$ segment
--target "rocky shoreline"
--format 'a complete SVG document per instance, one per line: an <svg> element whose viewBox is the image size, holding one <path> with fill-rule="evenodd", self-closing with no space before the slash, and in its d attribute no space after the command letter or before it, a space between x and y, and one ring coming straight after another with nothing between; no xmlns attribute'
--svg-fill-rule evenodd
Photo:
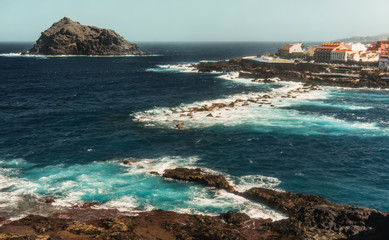
<svg viewBox="0 0 389 240"><path fill-rule="evenodd" d="M217 72L239 72L239 77L244 78L252 78L256 81L271 82L273 78L278 78L284 81L296 81L306 83L311 85L332 86L343 87L360 88L364 87L385 89L389 88L389 73L362 67L363 66L348 66L332 65L309 63L282 63L262 62L251 59L236 58L227 61L211 62L201 62L193 66L199 71L204 73L216 71Z"/></svg>
<svg viewBox="0 0 389 240"><path fill-rule="evenodd" d="M47 217L31 215L16 221L10 221L0 217L0 239L158 239L276 239L389 239L389 214L372 209L333 203L320 196L283 192L261 188L252 188L244 192L237 192L222 175L206 173L200 169L177 168L175 169L166 169L161 177L200 184L217 189L225 190L235 194L266 205L287 215L288 219L273 222L269 219L253 219L243 213L228 212L217 216L209 216L182 214L169 211L156 210L136 213L136 215L123 213L116 210L111 210L95 208L98 203L87 203L76 206L66 211ZM46 203L50 204L56 199L52 199Z"/></svg>
<svg viewBox="0 0 389 240"><path fill-rule="evenodd" d="M375 69L371 69L358 66L351 66L331 65L307 63L280 63L262 62L251 59L243 58L236 58L227 61L211 62L201 62L190 66L178 65L178 67L187 68L192 72L209 73L226 73L218 77L229 80L238 80L245 79L252 82L268 84L279 84L283 86L267 93L259 93L239 94L226 99L221 99L172 108L167 108L163 110L163 117L158 113L151 113L137 115L134 120L140 122L145 122L153 124L156 122L163 125L174 129L183 130L191 127L195 123L203 118L207 118L215 123L220 122L228 115L227 111L230 112L238 111L247 107L257 107L265 109L270 108L281 108L290 102L308 97L313 94L320 94L324 86L351 88L364 88L389 89L389 73ZM153 114L158 116L164 121L162 122L154 118Z"/></svg>

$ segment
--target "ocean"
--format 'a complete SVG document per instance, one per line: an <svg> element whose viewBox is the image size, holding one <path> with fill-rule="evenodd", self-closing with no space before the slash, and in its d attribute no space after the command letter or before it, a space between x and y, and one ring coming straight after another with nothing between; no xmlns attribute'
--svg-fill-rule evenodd
<svg viewBox="0 0 389 240"><path fill-rule="evenodd" d="M100 57L70 57L18 56L19 52L28 50L34 43L0 43L0 216L15 219L31 214L48 215L84 202L95 201L101 203L97 208L116 209L134 212L141 210L162 209L185 213L216 215L230 210L245 212L252 217L282 219L284 215L267 207L224 191L211 189L200 185L163 179L149 172L154 171L162 173L164 169L179 167L199 167L211 173L223 174L240 192L255 186L285 191L321 195L333 202L362 206L384 211L389 211L389 94L388 90L323 87L319 90L299 91L303 84L291 82L258 83L238 78L236 73L196 73L189 65L201 61L216 61L237 57L271 53L283 44L239 42L235 43L140 43L141 49L152 56ZM248 100L260 95L269 97L260 105L250 102L244 106L240 102L232 108L217 108L211 113L197 113L189 117L187 109L217 103L229 103L239 99ZM47 197L56 200L51 204L43 203ZM134 163L128 165L122 164L125 159ZM282 98L287 94L293 94L291 98Z"/></svg>

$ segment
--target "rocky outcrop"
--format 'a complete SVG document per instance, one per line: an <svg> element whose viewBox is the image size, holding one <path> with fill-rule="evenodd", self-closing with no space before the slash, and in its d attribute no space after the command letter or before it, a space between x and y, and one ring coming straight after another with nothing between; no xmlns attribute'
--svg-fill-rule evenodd
<svg viewBox="0 0 389 240"><path fill-rule="evenodd" d="M223 176L204 173L201 169L176 168L165 170L164 177L200 183L208 186L231 191L238 195L257 202L265 204L274 209L286 214L290 218L267 224L273 231L279 233L278 239L380 239L384 236L389 238L389 231L384 227L389 221L389 217L388 213L383 213L373 209L333 203L320 196L305 194L300 194L284 192L261 188L253 188L243 193L234 191L233 188ZM228 223L238 224L246 221L250 219L247 215L240 213L235 213L229 212L220 215Z"/></svg>
<svg viewBox="0 0 389 240"><path fill-rule="evenodd" d="M389 238L389 230L382 227L389 222L388 214L371 209L341 204L332 203L320 196L305 194L297 194L285 192L280 192L268 189L260 188L253 188L243 193L243 197L263 203L269 206L288 215L288 219L283 220L269 224L273 230L280 233L281 239L385 239Z"/></svg>
<svg viewBox="0 0 389 240"><path fill-rule="evenodd" d="M36 42L36 44L25 54L42 55L143 55L137 44L133 44L127 41L121 36L114 31L109 29L104 29L92 26L85 26L68 18L64 17L63 19L53 24L50 28L43 32L42 32L40 37Z"/></svg>
<svg viewBox="0 0 389 240"><path fill-rule="evenodd" d="M168 178L179 180L183 180L185 181L199 183L209 187L214 187L218 189L223 189L232 192L236 191L234 189L225 178L224 176L220 175L211 174L203 172L202 170L198 168L194 169L182 168L177 168L175 169L166 169L163 174L163 177Z"/></svg>
<svg viewBox="0 0 389 240"><path fill-rule="evenodd" d="M258 79L264 79L265 83L276 77L284 81L296 81L303 82L314 85L346 87L358 88L362 87L381 88L389 88L389 74L386 72L381 72L377 70L373 71L362 67L329 65L308 63L269 63L256 61L248 59L236 58L228 61L210 62L200 62L199 64L193 65L201 72L210 72L214 71L223 72L240 72L239 77L246 78L254 78L254 82Z"/></svg>
<svg viewBox="0 0 389 240"><path fill-rule="evenodd" d="M244 213L234 212L223 213L219 216L207 216L183 214L167 211L157 210L146 212L141 212L136 216L129 216L124 212L112 209L95 209L96 202L77 205L63 212L47 217L31 215L17 221L6 221L0 217L3 224L0 228L0 239L158 239L168 240L173 239L244 239L248 240L261 239L283 239L325 240L329 239L374 240L389 239L389 214L366 208L333 203L320 196L305 194L290 193L261 188L253 188L242 193L233 190L233 193L246 198L266 205L287 215L288 219L273 222L269 219L253 219ZM207 174L199 169L178 168L165 170L164 177L200 183L212 187L232 191L233 189L226 179L220 175Z"/></svg>

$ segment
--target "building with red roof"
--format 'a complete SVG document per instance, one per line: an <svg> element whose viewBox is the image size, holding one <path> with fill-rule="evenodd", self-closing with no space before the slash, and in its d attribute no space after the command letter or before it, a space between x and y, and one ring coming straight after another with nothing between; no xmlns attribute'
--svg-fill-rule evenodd
<svg viewBox="0 0 389 240"><path fill-rule="evenodd" d="M279 56L288 57L291 55L296 54L294 55L303 54L304 52L303 47L301 42L297 42L296 44L286 44L280 48L278 50L278 54Z"/></svg>
<svg viewBox="0 0 389 240"><path fill-rule="evenodd" d="M331 52L330 61L333 62L344 62L348 61L349 56L354 52L350 50L345 46L341 45L337 46L339 47L334 48Z"/></svg>
<svg viewBox="0 0 389 240"><path fill-rule="evenodd" d="M339 47L341 46L340 42L337 42L333 43L323 43L320 47L316 48L314 55L314 60L317 62L330 62L331 60L331 53L334 49Z"/></svg>
<svg viewBox="0 0 389 240"><path fill-rule="evenodd" d="M372 51L376 51L380 52L387 51L389 50L389 37L388 40L384 41L377 41L377 43L376 44L372 44L372 46L367 50Z"/></svg>

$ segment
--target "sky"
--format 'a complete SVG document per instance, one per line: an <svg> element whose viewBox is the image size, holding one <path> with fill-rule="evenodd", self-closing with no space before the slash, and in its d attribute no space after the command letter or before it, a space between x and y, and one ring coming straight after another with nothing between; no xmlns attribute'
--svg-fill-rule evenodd
<svg viewBox="0 0 389 240"><path fill-rule="evenodd" d="M39 37L41 32L47 29L55 22L66 16L85 25L93 25L99 27L112 29L130 41L166 41L170 42L183 41L318 41L328 41L346 37L375 35L389 32L388 0L241 0L68 0L64 1L56 0L0 0L0 41L36 41Z"/></svg>

